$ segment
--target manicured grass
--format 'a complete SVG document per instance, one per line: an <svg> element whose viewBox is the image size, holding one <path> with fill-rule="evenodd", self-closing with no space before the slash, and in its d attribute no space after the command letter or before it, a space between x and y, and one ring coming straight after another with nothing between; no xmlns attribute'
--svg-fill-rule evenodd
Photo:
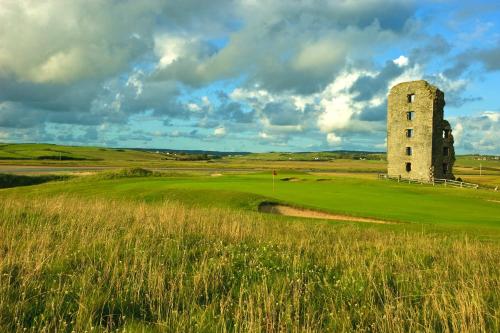
<svg viewBox="0 0 500 333"><path fill-rule="evenodd" d="M303 173L280 173L276 179L274 193L272 183L272 176L267 173L213 176L177 175L162 177L124 178L113 179L108 176L83 177L79 179L62 183L54 183L29 189L14 189L10 192L26 195L51 195L68 194L89 197L97 197L153 202L173 200L189 205L226 208L242 208L248 210L256 210L259 202L266 201L282 202L300 207L317 209L328 212L411 223L415 225L448 227L479 234L497 234L500 229L500 193L491 191L437 187L400 183L382 180L332 176L327 178ZM280 180L290 178L289 182Z"/></svg>

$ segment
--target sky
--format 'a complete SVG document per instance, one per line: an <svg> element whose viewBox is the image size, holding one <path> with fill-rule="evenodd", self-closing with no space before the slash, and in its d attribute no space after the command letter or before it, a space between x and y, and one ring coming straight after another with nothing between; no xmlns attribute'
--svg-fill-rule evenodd
<svg viewBox="0 0 500 333"><path fill-rule="evenodd" d="M445 117L452 124L456 151L462 153L500 154L500 1L308 0L71 0L0 0L0 142L38 142L77 145L232 151L307 151L352 150L385 151L387 93L398 82L425 79L445 92Z"/></svg>

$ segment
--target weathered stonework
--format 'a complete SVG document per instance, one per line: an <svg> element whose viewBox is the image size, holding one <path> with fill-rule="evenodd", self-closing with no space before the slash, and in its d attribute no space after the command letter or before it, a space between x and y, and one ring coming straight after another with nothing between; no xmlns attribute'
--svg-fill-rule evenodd
<svg viewBox="0 0 500 333"><path fill-rule="evenodd" d="M444 93L424 80L416 81L401 83L393 87L388 95L387 144L388 175L397 177L419 179L427 181L431 181L435 178L455 179L452 172L455 156L450 124L443 117L443 109L445 105Z"/></svg>

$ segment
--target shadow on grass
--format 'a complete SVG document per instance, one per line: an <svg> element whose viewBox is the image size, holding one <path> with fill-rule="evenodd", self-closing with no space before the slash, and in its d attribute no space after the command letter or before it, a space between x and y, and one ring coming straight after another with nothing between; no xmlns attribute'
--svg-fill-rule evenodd
<svg viewBox="0 0 500 333"><path fill-rule="evenodd" d="M58 181L67 180L72 177L68 175L50 175L30 176L22 175L4 174L0 174L0 188L10 188L14 187L35 185L44 183L52 181Z"/></svg>

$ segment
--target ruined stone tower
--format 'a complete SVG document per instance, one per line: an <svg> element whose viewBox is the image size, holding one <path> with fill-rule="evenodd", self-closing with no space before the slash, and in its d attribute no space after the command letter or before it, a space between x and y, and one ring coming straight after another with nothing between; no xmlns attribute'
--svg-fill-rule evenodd
<svg viewBox="0 0 500 333"><path fill-rule="evenodd" d="M455 156L450 124L443 117L443 109L445 105L444 93L424 80L401 83L392 88L388 97L387 151L388 169L388 176L417 179L431 181L435 178L453 179L452 167L455 160Z"/></svg>

